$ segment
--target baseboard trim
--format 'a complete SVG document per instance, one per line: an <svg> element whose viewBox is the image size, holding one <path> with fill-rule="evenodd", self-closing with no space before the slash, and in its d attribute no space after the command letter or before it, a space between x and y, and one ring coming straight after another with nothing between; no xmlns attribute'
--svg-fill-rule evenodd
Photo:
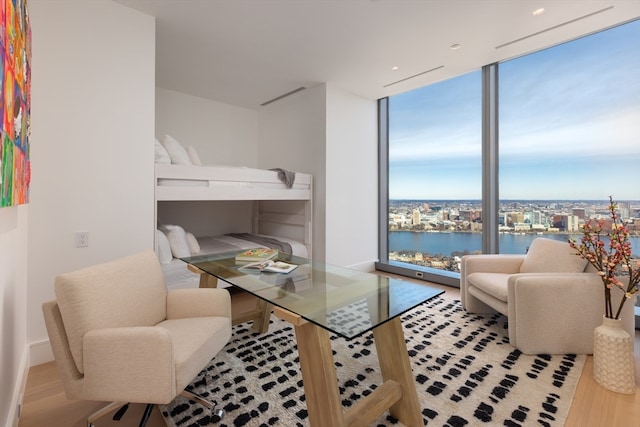
<svg viewBox="0 0 640 427"><path fill-rule="evenodd" d="M41 364L50 362L54 360L54 358L50 343L48 339L36 342L30 343L30 360L31 362L30 366L36 366Z"/></svg>
<svg viewBox="0 0 640 427"><path fill-rule="evenodd" d="M11 398L11 403L8 416L6 420L6 427L18 427L22 409L24 395L25 391L30 367L49 362L54 360L49 339L29 344L25 346L18 371L18 377L16 380Z"/></svg>
<svg viewBox="0 0 640 427"><path fill-rule="evenodd" d="M432 268L394 261L386 261L384 262L378 262L375 264L375 268L380 271L391 273L416 279L435 283L458 288L460 287L460 280L459 273L450 272L442 270L437 270Z"/></svg>
<svg viewBox="0 0 640 427"><path fill-rule="evenodd" d="M23 403L23 399L27 381L30 364L30 357L29 346L27 345L24 349L21 359L18 371L18 377L14 385L8 416L6 420L6 427L18 427Z"/></svg>
<svg viewBox="0 0 640 427"><path fill-rule="evenodd" d="M347 266L348 268L359 271L366 272L370 272L375 271L375 262L378 260L371 260L373 261L368 261L360 263Z"/></svg>

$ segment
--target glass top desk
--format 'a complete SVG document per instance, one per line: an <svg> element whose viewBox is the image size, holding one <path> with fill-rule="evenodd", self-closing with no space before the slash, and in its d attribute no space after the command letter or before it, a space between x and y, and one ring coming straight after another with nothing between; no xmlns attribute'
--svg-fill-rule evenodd
<svg viewBox="0 0 640 427"><path fill-rule="evenodd" d="M391 414L407 426L424 426L399 315L444 292L439 289L297 257L280 254L277 259L299 266L288 274L254 272L238 268L244 265L235 263L235 255L240 251L182 258L193 272L201 273L200 287L216 287L219 279L258 297L256 310L234 318L234 324L253 320L255 330L267 332L271 312L294 325L310 423L314 426L333 426L366 425L372 422L388 408ZM368 396L360 400L345 413L342 408L329 336L329 331L349 340L369 331L373 334L384 383Z"/></svg>

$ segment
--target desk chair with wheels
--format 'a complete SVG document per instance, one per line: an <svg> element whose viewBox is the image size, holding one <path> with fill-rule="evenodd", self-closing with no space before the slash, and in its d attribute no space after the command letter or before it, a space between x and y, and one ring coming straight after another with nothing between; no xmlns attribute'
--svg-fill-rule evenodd
<svg viewBox="0 0 640 427"><path fill-rule="evenodd" d="M229 292L223 289L183 289L167 292L159 262L154 252L150 250L145 252L58 276L55 280L56 300L43 303L43 313L55 360L61 374L66 396L70 399L104 401L114 402L90 416L86 423L91 427L98 418L121 407L113 419L121 417L130 402L148 404L139 426L145 426L154 404L168 404L178 395L183 395L212 409L214 404L185 390L190 383L229 341L231 334L231 306Z"/></svg>

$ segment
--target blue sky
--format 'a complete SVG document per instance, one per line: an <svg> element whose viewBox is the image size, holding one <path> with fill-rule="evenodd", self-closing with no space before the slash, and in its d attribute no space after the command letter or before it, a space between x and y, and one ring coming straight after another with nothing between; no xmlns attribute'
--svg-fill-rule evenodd
<svg viewBox="0 0 640 427"><path fill-rule="evenodd" d="M500 64L500 198L508 199L607 199L610 194L617 200L640 200L640 20L629 24ZM391 199L481 199L481 74L479 70L474 72L390 98L389 190Z"/></svg>

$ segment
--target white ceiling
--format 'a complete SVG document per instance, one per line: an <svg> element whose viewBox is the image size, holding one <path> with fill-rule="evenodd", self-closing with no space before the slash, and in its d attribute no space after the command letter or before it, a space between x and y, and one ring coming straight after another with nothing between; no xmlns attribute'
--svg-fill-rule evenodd
<svg viewBox="0 0 640 427"><path fill-rule="evenodd" d="M119 3L157 17L156 86L247 108L258 109L261 104L300 87L310 88L322 83L329 83L369 99L376 99L402 92L469 71L490 63L518 56L640 17L640 0L299 0L114 0ZM532 12L541 7L545 8L543 15L533 16ZM451 50L452 44L461 44L461 49Z"/></svg>

